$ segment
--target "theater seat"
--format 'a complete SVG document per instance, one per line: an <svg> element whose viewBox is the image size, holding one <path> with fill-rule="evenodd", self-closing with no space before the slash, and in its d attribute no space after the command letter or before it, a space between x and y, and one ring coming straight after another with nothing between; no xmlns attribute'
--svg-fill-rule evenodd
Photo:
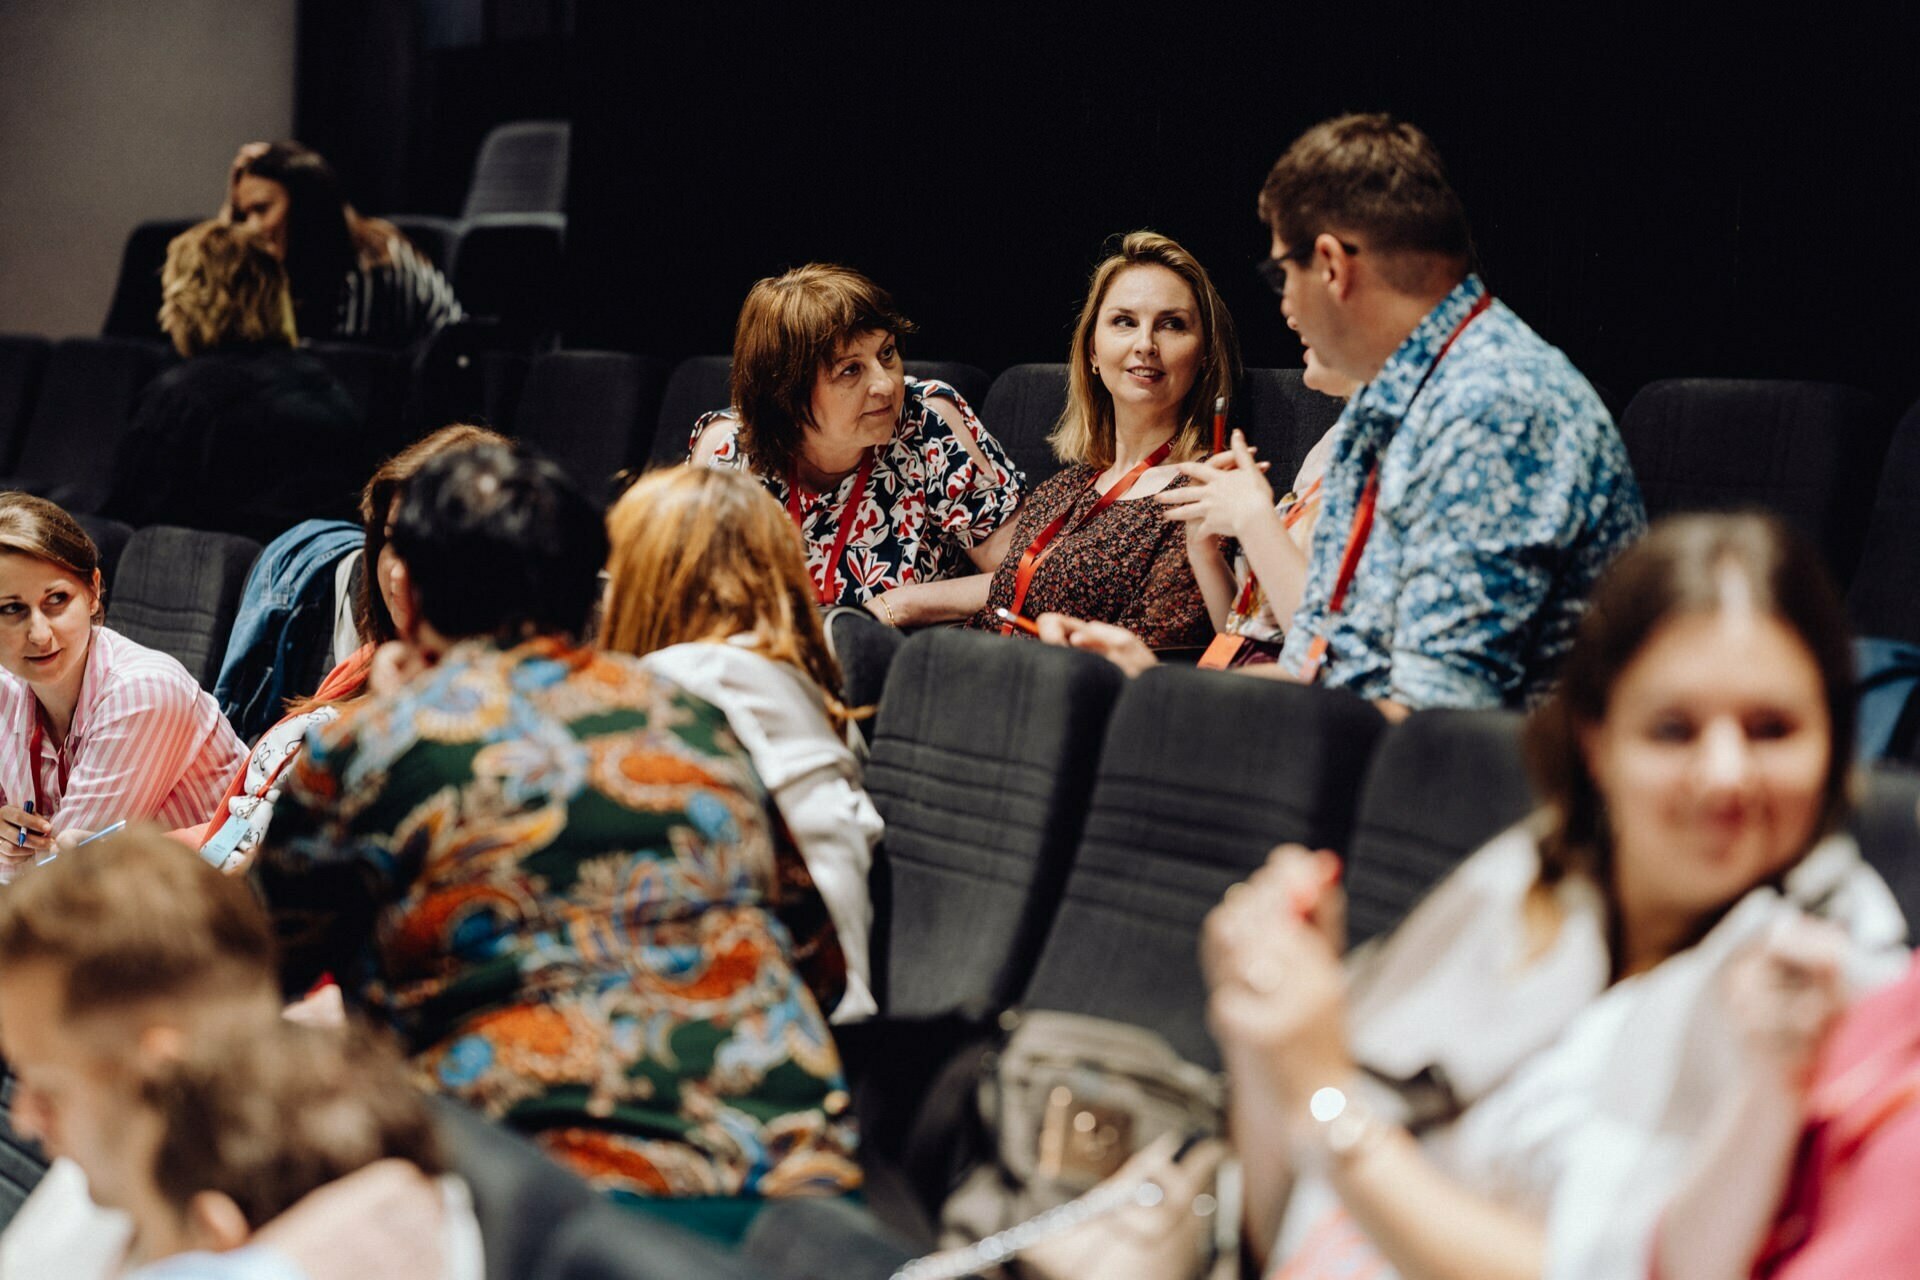
<svg viewBox="0 0 1920 1280"><path fill-rule="evenodd" d="M506 123L493 128L484 139L477 154L462 213L467 220L483 215L530 213L565 214L566 208L571 123L563 120L532 120Z"/></svg>
<svg viewBox="0 0 1920 1280"><path fill-rule="evenodd" d="M306 347L344 387L359 411L365 438L383 456L397 448L403 438L401 425L410 382L411 357L404 352L349 342L315 342Z"/></svg>
<svg viewBox="0 0 1920 1280"><path fill-rule="evenodd" d="M1857 634L1920 644L1920 402L1914 404L1896 426L1872 505L1863 554L1848 596L1849 611Z"/></svg>
<svg viewBox="0 0 1920 1280"><path fill-rule="evenodd" d="M130 525L104 517L84 513L75 515L75 519L94 542L100 554L100 570L103 584L111 600L114 586L114 578L120 560L134 532Z"/></svg>
<svg viewBox="0 0 1920 1280"><path fill-rule="evenodd" d="M535 1270L516 1274L534 1280L772 1280L771 1276L746 1260L653 1215L624 1210L610 1203L596 1203L572 1214L554 1231Z"/></svg>
<svg viewBox="0 0 1920 1280"><path fill-rule="evenodd" d="M649 453L649 464L659 466L677 465L688 460L690 434L696 421L705 413L726 408L729 404L730 356L688 357L674 368L660 403L658 418Z"/></svg>
<svg viewBox="0 0 1920 1280"><path fill-rule="evenodd" d="M950 384L979 415L990 392L992 379L982 370L975 366L958 362L927 360L906 360L903 367L907 375L924 380L936 380Z"/></svg>
<svg viewBox="0 0 1920 1280"><path fill-rule="evenodd" d="M1066 404L1068 377L1066 364L1020 364L1007 369L995 378L980 414L987 429L1006 449L1034 487L1063 468L1054 457L1047 441Z"/></svg>
<svg viewBox="0 0 1920 1280"><path fill-rule="evenodd" d="M1634 396L1619 424L1651 518L1682 511L1762 507L1781 516L1819 546L1839 583L1847 584L1859 559L1873 490L1891 423L1876 399L1864 391L1831 383L1713 379L1672 379L1651 383Z"/></svg>
<svg viewBox="0 0 1920 1280"><path fill-rule="evenodd" d="M436 1131L450 1167L469 1185L481 1233L487 1280L521 1280L537 1274L550 1255L550 1245L562 1222L594 1205L597 1199L588 1185L522 1138L445 1098L429 1099Z"/></svg>
<svg viewBox="0 0 1920 1280"><path fill-rule="evenodd" d="M1269 478L1276 494L1285 493L1309 450L1329 431L1345 406L1342 401L1305 387L1302 369L1246 369L1229 413L1229 424L1243 431L1249 444L1258 448L1260 458L1273 464Z"/></svg>
<svg viewBox="0 0 1920 1280"><path fill-rule="evenodd" d="M28 1141L15 1132L11 1124L13 1096L18 1084L10 1069L0 1062L0 1231L9 1223L45 1173L48 1163L37 1142Z"/></svg>
<svg viewBox="0 0 1920 1280"><path fill-rule="evenodd" d="M29 423L52 344L44 338L18 335L0 335L0 474L10 470Z"/></svg>
<svg viewBox="0 0 1920 1280"><path fill-rule="evenodd" d="M825 620L825 629L829 645L840 665L843 679L842 698L849 708L877 708L892 664L907 639L902 632L886 625L862 608L839 606L829 611ZM870 743L873 737L877 715L856 722Z"/></svg>
<svg viewBox="0 0 1920 1280"><path fill-rule="evenodd" d="M451 278L454 291L467 315L492 319L519 334L538 336L551 334L559 328L561 295L564 282L565 215L546 213L505 213L484 215L467 221L463 228Z"/></svg>
<svg viewBox="0 0 1920 1280"><path fill-rule="evenodd" d="M1526 815L1535 805L1521 750L1522 715L1507 710L1423 710L1385 731L1366 769L1345 867L1349 945L1356 945L1395 926L1430 888L1480 845Z"/></svg>
<svg viewBox="0 0 1920 1280"><path fill-rule="evenodd" d="M129 541L115 576L115 588L108 600L108 624L132 640L174 656L207 691L213 689L238 607L245 578L260 549L257 543L236 535L153 525L136 532Z"/></svg>
<svg viewBox="0 0 1920 1280"><path fill-rule="evenodd" d="M649 433L667 374L665 363L648 357L605 351L556 351L533 358L511 422L513 434L562 465L590 496L605 498L614 473L645 457Z"/></svg>
<svg viewBox="0 0 1920 1280"><path fill-rule="evenodd" d="M1346 693L1231 674L1160 666L1129 682L1109 721L1083 837L1023 1006L1099 1016L1153 1029L1190 1061L1216 1067L1219 1055L1205 1027L1206 992L1196 957L1202 920L1228 888L1264 863L1273 845L1288 842L1339 849L1347 845L1361 774L1385 721L1369 703Z"/></svg>
<svg viewBox="0 0 1920 1280"><path fill-rule="evenodd" d="M1882 764L1865 771L1866 786L1850 826L1866 858L1890 885L1909 924L1909 942L1920 932L1920 774L1907 767Z"/></svg>
<svg viewBox="0 0 1920 1280"><path fill-rule="evenodd" d="M146 221L138 224L130 234L123 253L113 297L101 331L102 336L157 340L161 336L158 314L162 301L161 276L170 240L200 222L197 218Z"/></svg>
<svg viewBox="0 0 1920 1280"><path fill-rule="evenodd" d="M25 488L49 497L76 511L93 511L104 501L114 454L134 414L141 391L171 357L160 343L122 338L70 338L57 343L51 351L33 412L13 469L14 480L0 482L0 487Z"/></svg>

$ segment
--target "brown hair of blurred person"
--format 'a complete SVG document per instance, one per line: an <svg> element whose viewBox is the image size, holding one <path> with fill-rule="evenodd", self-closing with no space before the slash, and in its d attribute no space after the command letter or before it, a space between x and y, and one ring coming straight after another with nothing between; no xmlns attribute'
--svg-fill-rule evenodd
<svg viewBox="0 0 1920 1280"><path fill-rule="evenodd" d="M162 274L162 303L157 320L181 356L189 358L223 346L271 343L292 346L297 342L293 305L286 271L279 260L256 238L225 222L210 219L187 230L170 241Z"/></svg>

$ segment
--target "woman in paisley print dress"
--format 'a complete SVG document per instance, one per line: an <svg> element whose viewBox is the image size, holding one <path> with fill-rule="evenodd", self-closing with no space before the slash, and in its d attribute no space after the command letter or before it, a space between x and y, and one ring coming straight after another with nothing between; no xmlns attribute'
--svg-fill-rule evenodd
<svg viewBox="0 0 1920 1280"><path fill-rule="evenodd" d="M693 427L690 456L699 465L748 470L759 478L800 528L820 603L864 606L885 623L904 627L962 620L983 607L990 574L1006 556L1025 480L953 386L906 377L896 340L914 330L886 292L855 270L827 264L811 264L753 286L737 321L732 360L731 408L704 415Z"/></svg>
<svg viewBox="0 0 1920 1280"><path fill-rule="evenodd" d="M316 734L292 772L257 870L280 927L290 990L324 970L400 1033L422 1086L458 1099L517 1129L616 1199L729 1239L744 1229L765 1196L847 1193L860 1183L842 1068L821 1010L839 997L837 985L811 991L799 973L786 902L819 913L795 854L776 838L764 789L721 712L624 656L582 646L608 545L602 517L551 464L494 446L437 457L411 481L392 524L393 573L408 604L402 639L376 655L373 693Z"/></svg>

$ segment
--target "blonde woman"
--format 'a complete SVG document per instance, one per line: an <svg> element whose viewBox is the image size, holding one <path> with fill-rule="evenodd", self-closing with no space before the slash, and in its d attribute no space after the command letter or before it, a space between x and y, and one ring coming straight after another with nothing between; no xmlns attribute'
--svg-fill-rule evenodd
<svg viewBox="0 0 1920 1280"><path fill-rule="evenodd" d="M1231 318L1200 263L1175 241L1151 231L1137 231L1096 267L1074 335L1069 363L1069 401L1050 443L1067 468L1035 489L1020 511L1008 555L994 575L985 609L970 625L1011 630L994 612L1000 608L1030 618L1047 611L1114 624L1137 634L1151 650L1199 648L1212 640L1213 624L1187 555L1185 534L1150 497L1191 483L1180 467L1205 458L1215 401L1230 393L1240 365Z"/></svg>
<svg viewBox="0 0 1920 1280"><path fill-rule="evenodd" d="M295 349L294 313L285 270L258 239L235 227L212 220L189 229L171 242L162 280L161 326L186 362L158 376L144 394L127 433L116 452L103 513L135 525L166 524L239 533L265 543L304 518L350 518L358 481L374 462L357 407L346 391L315 356Z"/></svg>
<svg viewBox="0 0 1920 1280"><path fill-rule="evenodd" d="M798 533L777 501L748 475L685 466L646 475L610 511L609 593L602 633L603 648L640 657L643 665L720 708L751 756L798 847L831 917L847 962L847 990L831 1018L843 1024L878 1011L870 986L868 939L872 913L866 878L883 823L861 786L860 767L845 736L850 712L840 701L841 671L827 647Z"/></svg>

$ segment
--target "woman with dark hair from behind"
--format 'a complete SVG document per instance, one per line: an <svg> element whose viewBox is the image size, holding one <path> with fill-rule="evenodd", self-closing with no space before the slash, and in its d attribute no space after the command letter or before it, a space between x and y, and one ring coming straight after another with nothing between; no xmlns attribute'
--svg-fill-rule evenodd
<svg viewBox="0 0 1920 1280"><path fill-rule="evenodd" d="M1725 1090L1738 1054L1718 993L1730 963L1751 941L1811 911L1834 923L1853 978L1883 982L1900 965L1905 924L1889 892L1844 833L1853 708L1845 617L1815 553L1774 520L1703 515L1667 521L1625 552L1600 580L1556 689L1527 724L1528 753L1545 805L1540 815L1475 852L1389 935L1341 963L1343 903L1334 854L1287 847L1211 914L1203 934L1211 1019L1231 1081L1232 1128L1245 1165L1248 1242L1286 1277L1644 1276L1657 1217L1705 1134L1705 1118Z"/></svg>
<svg viewBox="0 0 1920 1280"><path fill-rule="evenodd" d="M604 519L553 464L495 446L437 457L411 480L392 525L399 638L376 656L371 696L316 733L292 771L256 872L280 924L288 989L301 990L325 969L400 1032L421 1083L517 1128L617 1200L728 1239L743 1231L765 1196L846 1193L860 1183L845 1083L823 1012L840 997L837 985L811 991L799 975L789 932L774 920L795 858L773 839L765 793L720 711L622 656L584 647L608 547Z"/></svg>
<svg viewBox="0 0 1920 1280"><path fill-rule="evenodd" d="M222 219L251 231L287 266L299 333L307 340L342 339L388 346L410 345L463 316L448 280L390 222L361 215L346 200L338 179L324 157L296 142L251 143L241 148L232 165Z"/></svg>
<svg viewBox="0 0 1920 1280"><path fill-rule="evenodd" d="M373 458L360 412L346 391L317 358L298 349L285 269L258 239L214 220L185 231L171 242L162 276L160 324L185 362L164 372L148 386L114 457L111 485L101 513L134 525L165 524L238 533L264 544L303 519L342 517L350 512L355 488Z"/></svg>

